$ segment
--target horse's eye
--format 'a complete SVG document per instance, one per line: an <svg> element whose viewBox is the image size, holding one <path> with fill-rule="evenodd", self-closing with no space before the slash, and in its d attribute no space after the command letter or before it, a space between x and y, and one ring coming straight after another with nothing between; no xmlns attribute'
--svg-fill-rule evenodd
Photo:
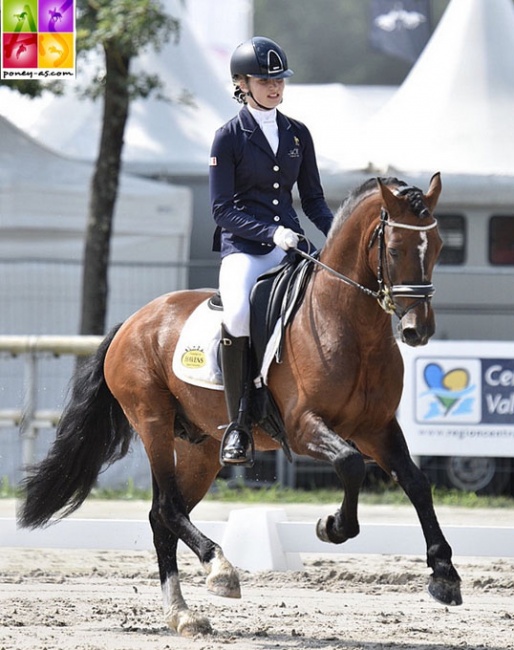
<svg viewBox="0 0 514 650"><path fill-rule="evenodd" d="M388 248L388 253L391 258L397 258L399 255L399 250L395 248L390 248L392 247Z"/></svg>

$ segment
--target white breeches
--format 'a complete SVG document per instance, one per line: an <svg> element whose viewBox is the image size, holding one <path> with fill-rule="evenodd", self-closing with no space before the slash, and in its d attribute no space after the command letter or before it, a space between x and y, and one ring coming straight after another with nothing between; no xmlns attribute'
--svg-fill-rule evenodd
<svg viewBox="0 0 514 650"><path fill-rule="evenodd" d="M279 265L286 253L277 246L270 253L263 255L250 255L243 253L235 253L228 255L222 259L219 276L219 288L224 309L223 322L229 333L234 337L250 336L250 304L249 299L252 288L259 276L275 266Z"/></svg>

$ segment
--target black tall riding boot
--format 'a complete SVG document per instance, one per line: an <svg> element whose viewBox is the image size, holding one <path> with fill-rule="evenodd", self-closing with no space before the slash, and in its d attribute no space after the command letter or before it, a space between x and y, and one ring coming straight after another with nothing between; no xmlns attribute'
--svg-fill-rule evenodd
<svg viewBox="0 0 514 650"><path fill-rule="evenodd" d="M252 466L254 446L250 426L248 422L247 408L249 373L249 337L232 337L222 324L221 341L221 361L227 409L230 422L223 437L220 452L220 463L225 464Z"/></svg>

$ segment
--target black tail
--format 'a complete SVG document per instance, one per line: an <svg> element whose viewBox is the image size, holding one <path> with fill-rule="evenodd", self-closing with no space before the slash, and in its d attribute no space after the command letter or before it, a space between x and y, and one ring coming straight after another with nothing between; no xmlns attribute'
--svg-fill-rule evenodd
<svg viewBox="0 0 514 650"><path fill-rule="evenodd" d="M56 438L48 455L42 462L30 468L22 486L25 490L24 503L19 515L19 525L33 528L45 525L55 513L59 512L59 519L67 516L81 505L91 490L104 464L110 464L124 457L128 451L134 433L120 406L108 388L103 373L104 360L108 349L120 326L119 324L107 336L100 345L95 355L77 367L70 398L57 428Z"/></svg>

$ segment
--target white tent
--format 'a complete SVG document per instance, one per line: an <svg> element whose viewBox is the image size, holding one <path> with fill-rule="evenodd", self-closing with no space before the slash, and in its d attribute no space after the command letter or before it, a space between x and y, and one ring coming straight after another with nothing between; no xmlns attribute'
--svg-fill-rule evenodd
<svg viewBox="0 0 514 650"><path fill-rule="evenodd" d="M350 189L370 176L391 172L425 187L432 172L444 172L444 198L459 201L473 191L480 201L497 197L488 179L493 173L504 196L514 171L514 21L512 0L452 0L427 47L401 87L351 87L338 84L300 86L291 83L287 89L282 111L305 122L313 134L325 192L334 208ZM181 41L168 44L161 53L146 53L139 64L164 78L167 94L175 97L183 91L191 96L196 106L150 100L134 102L128 122L123 156L125 169L189 182L194 176L194 219L191 257L199 262L192 270L194 287L213 283L218 259L209 252L212 229L207 188L208 154L215 129L238 110L227 84L220 78L190 25L190 15L177 0L167 0L167 10L182 19ZM9 114L14 122L41 141L63 152L92 160L96 154L100 121L100 104L80 99L70 91L64 98L47 97L42 100L26 100L1 87L0 92L0 113Z"/></svg>
<svg viewBox="0 0 514 650"><path fill-rule="evenodd" d="M392 86L354 86L337 83L329 84L291 84L285 90L283 103L280 110L289 115L304 122L308 127L313 137L317 154L318 163L323 172L341 168L347 170L364 169L368 164L362 140L362 136L369 120L392 96L398 88Z"/></svg>
<svg viewBox="0 0 514 650"><path fill-rule="evenodd" d="M77 334L80 310L83 254L92 164L73 161L43 147L5 119L0 116L0 335ZM157 295L172 290L184 288L186 284L192 209L191 191L187 188L149 181L122 174L111 239L111 263L109 271L108 327L122 320ZM37 400L39 408L57 409L62 405L68 383L73 371L73 357L66 356L59 359L40 358L38 366ZM0 362L0 408L21 409L25 387L23 383L25 359L2 355ZM20 435L15 428L0 431L1 477L8 476L13 481L18 481ZM109 474L103 481L124 481L126 476L141 477L142 484L149 482L146 461L139 446L130 457ZM39 438L38 446L44 447L54 435L47 432Z"/></svg>
<svg viewBox="0 0 514 650"><path fill-rule="evenodd" d="M162 91L166 101L154 97L132 101L126 129L123 153L124 169L151 176L194 175L207 175L210 148L214 132L219 126L237 111L237 107L208 57L206 49L201 46L189 25L187 11L178 0L166 0L165 5L169 15L180 18L180 39L176 41L172 38L160 52L150 49L134 60L133 72L144 71L158 76L164 84ZM91 161L97 156L102 114L102 102L78 98L76 90L84 87L97 65L101 65L101 57L95 57L84 74L79 74L76 83L67 81L64 97L49 96L39 99L27 99L6 88L0 88L0 112L39 141L60 153Z"/></svg>
<svg viewBox="0 0 514 650"><path fill-rule="evenodd" d="M368 159L379 169L391 168L406 171L438 170L453 173L514 175L514 5L512 0L452 0L425 49L406 79L392 98L368 123L366 129Z"/></svg>
<svg viewBox="0 0 514 650"><path fill-rule="evenodd" d="M323 175L329 179L347 170L385 170L389 168L410 172L441 170L448 173L514 174L514 8L512 0L452 0L420 58L403 84L394 94L391 88L349 88L338 84L299 86L292 84L286 91L283 111L305 121L313 133ZM170 97L189 96L193 104L167 103L155 99L134 101L127 127L124 154L125 168L150 175L207 174L207 158L214 130L237 111L237 106L190 25L188 13L177 0L167 0L167 10L182 19L181 41L168 44L161 53L149 52L141 57L138 66L159 74L165 82L165 91ZM79 100L71 90L63 98L47 97L42 100L26 100L5 89L0 89L0 112L42 142L64 153L91 160L96 156L100 119L100 105L87 100Z"/></svg>
<svg viewBox="0 0 514 650"><path fill-rule="evenodd" d="M0 116L0 262L4 276L0 286L2 309L0 315L0 333L76 333L80 295L80 269L83 252L89 197L89 185L93 170L92 165L71 160L47 150ZM185 287L191 225L191 194L188 189L144 180L122 174L114 221L111 254L113 263L129 268L133 264L171 265L166 290ZM131 288L135 307L155 295L155 289L141 286ZM115 279L110 307L112 319L117 320L128 315L116 301ZM73 297L59 317L57 309L51 309L64 299L64 285ZM26 266L37 262L38 268ZM45 311L49 320L45 326Z"/></svg>

